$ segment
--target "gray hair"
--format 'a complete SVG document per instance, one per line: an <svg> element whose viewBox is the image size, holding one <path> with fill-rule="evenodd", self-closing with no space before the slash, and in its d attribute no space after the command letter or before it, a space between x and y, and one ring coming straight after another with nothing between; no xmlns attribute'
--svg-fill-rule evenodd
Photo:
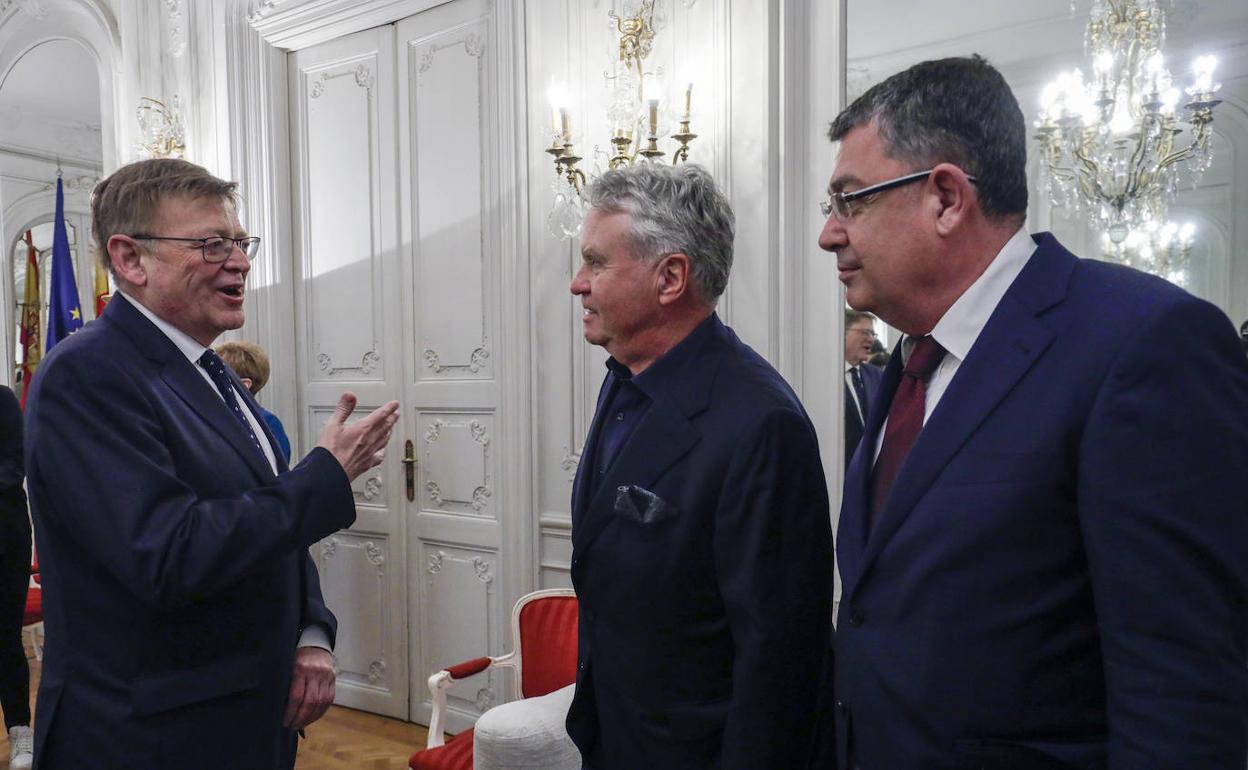
<svg viewBox="0 0 1248 770"><path fill-rule="evenodd" d="M887 155L922 170L946 161L977 177L976 187L981 208L987 216L1000 219L1026 213L1028 195L1026 177L1026 134L1024 117L1016 99L1002 75L979 55L921 62L872 87L835 118L828 133L831 141L839 141L855 127L874 121Z"/></svg>
<svg viewBox="0 0 1248 770"><path fill-rule="evenodd" d="M684 253L691 262L693 283L700 298L713 305L726 287L732 265L735 217L730 205L707 171L699 165L687 164L676 166L646 162L607 171L593 182L586 192L591 207L607 212L629 214L632 252L639 258L653 260L670 253Z"/></svg>

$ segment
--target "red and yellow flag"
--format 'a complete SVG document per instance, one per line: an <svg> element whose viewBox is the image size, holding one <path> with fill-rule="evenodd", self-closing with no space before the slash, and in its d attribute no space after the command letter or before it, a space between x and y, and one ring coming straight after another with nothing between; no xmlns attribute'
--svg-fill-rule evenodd
<svg viewBox="0 0 1248 770"><path fill-rule="evenodd" d="M106 269L97 261L94 268L95 317L97 318L101 316L110 298L110 287L108 273Z"/></svg>
<svg viewBox="0 0 1248 770"><path fill-rule="evenodd" d="M21 402L24 408L26 398L33 375L41 359L42 347L40 343L40 320L42 305L38 259L38 254L34 246L32 233L28 230L25 235L28 246L28 258L26 270L26 281L21 324L20 340L22 345L22 360L21 364L22 380Z"/></svg>

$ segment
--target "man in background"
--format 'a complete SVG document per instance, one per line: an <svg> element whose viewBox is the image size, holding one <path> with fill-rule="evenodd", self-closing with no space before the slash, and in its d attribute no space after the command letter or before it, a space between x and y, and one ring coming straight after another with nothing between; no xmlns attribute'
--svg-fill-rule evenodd
<svg viewBox="0 0 1248 770"><path fill-rule="evenodd" d="M336 621L324 603L308 546L355 520L351 481L378 462L397 416L394 402L347 426L356 398L345 393L311 453L289 470L247 389L208 347L222 332L243 326L245 281L259 242L239 222L235 186L181 159L156 159L126 165L97 185L92 202L93 233L118 289L101 318L58 344L39 367L27 405L27 471L43 582L46 646L36 713L35 764L42 770L77 770L81 768L288 769L294 765L297 731L324 714L334 696L333 645Z"/></svg>
<svg viewBox="0 0 1248 770"><path fill-rule="evenodd" d="M604 173L587 191L591 206L581 238L582 264L570 286L582 301L584 337L612 356L573 487L572 575L580 610L577 684L566 725L588 768L596 770L804 768L809 758L823 661L830 641L833 568L827 494L814 429L797 397L774 369L719 320L713 309L728 282L735 216L705 170L689 165L640 164Z"/></svg>
<svg viewBox="0 0 1248 770"><path fill-rule="evenodd" d="M30 709L29 670L22 638L24 614L31 577L31 529L24 484L22 412L16 395L8 387L0 386L0 703L8 736L10 751L9 770L29 770L32 764L33 738Z"/></svg>
<svg viewBox="0 0 1248 770"><path fill-rule="evenodd" d="M872 87L834 120L829 137L840 144L819 245L834 253L850 306L873 313L905 335L886 370L858 452L847 473L837 544L843 587L837 628L834 714L840 767L847 770L1174 768L1243 770L1248 760L1248 519L1242 485L1248 462L1248 369L1231 324L1221 311L1157 277L1069 253L1050 234L1027 234L1026 129L1022 113L1003 76L980 57L923 62Z"/></svg>
<svg viewBox="0 0 1248 770"><path fill-rule="evenodd" d="M873 314L847 309L845 313L845 328L844 351L845 368L844 391L845 413L844 429L845 447L844 463L848 466L861 440L866 418L882 377L882 371L868 363L876 339Z"/></svg>

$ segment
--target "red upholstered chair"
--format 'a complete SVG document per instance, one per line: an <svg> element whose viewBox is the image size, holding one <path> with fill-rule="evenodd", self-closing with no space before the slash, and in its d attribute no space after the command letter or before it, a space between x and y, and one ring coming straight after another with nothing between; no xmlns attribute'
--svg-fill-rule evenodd
<svg viewBox="0 0 1248 770"><path fill-rule="evenodd" d="M447 668L430 677L429 684L433 705L427 748L413 754L409 762L410 770L473 770L473 729L465 730L444 743L443 736L446 712L446 691L454 682L498 666L513 668L522 699L545 695L575 682L577 658L577 600L572 589L548 589L527 594L518 600L512 615L513 651L503 656L477 658Z"/></svg>

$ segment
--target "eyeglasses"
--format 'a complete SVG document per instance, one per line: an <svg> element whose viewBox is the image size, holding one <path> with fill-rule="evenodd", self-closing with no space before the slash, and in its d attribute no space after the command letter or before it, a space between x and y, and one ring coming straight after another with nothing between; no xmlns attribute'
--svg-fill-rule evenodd
<svg viewBox="0 0 1248 770"><path fill-rule="evenodd" d="M872 329L862 329L850 328L849 331L856 332L865 336L870 339L875 339L879 336L876 331Z"/></svg>
<svg viewBox="0 0 1248 770"><path fill-rule="evenodd" d="M129 237L139 240L160 240L185 242L201 249L203 258L207 263L215 264L225 262L230 256L235 247L242 251L249 262L256 256L261 239L257 236L253 236L241 238L230 238L217 236L204 238L171 237L137 234Z"/></svg>
<svg viewBox="0 0 1248 770"><path fill-rule="evenodd" d="M854 213L851 203L892 189L925 179L934 171L929 169L882 182L862 189L850 192L832 192L828 200L820 202L820 211L825 218L834 215L837 219L842 221L850 219ZM977 183L977 177L968 175L967 179L973 183Z"/></svg>

